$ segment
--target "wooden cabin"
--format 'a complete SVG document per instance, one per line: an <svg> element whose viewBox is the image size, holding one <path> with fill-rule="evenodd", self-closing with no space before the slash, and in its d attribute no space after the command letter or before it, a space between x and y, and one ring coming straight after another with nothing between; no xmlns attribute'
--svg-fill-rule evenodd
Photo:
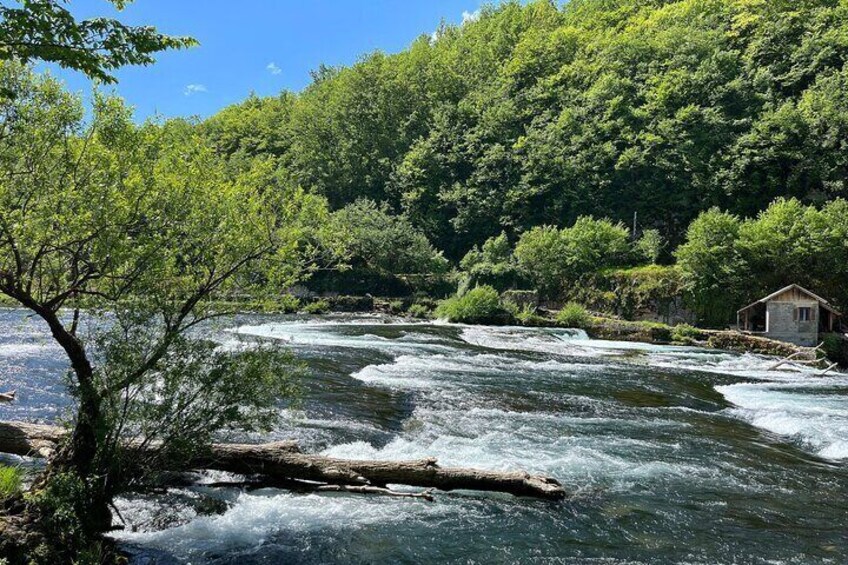
<svg viewBox="0 0 848 565"><path fill-rule="evenodd" d="M738 311L737 316L737 326L740 331L759 334L772 339L788 342L803 346L814 346L819 343L821 334L839 331L841 314L831 306L825 299L798 285L792 284L773 293Z"/></svg>

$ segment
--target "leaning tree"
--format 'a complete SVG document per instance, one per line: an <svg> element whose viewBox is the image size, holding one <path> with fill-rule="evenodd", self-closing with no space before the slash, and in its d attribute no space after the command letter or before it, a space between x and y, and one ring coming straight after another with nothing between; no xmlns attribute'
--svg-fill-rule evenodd
<svg viewBox="0 0 848 565"><path fill-rule="evenodd" d="M73 483L79 519L77 538L84 541L109 526L108 504L114 494L167 459L190 458L220 430L266 427L277 413L277 401L292 394L292 364L284 353L256 347L234 353L203 337L202 323L221 313L215 302L257 287L289 283L302 273L315 241L314 232L326 212L321 200L271 184L262 163L233 175L186 121L135 126L128 110L117 98L95 96L92 117L86 120L82 102L49 77L41 76L16 63L0 63L0 82L16 94L0 101L0 293L41 318L70 361L69 384L77 403L70 438L49 465L42 491L51 493L51 478ZM133 449L132 466L126 465L126 449ZM38 497L30 497L30 510L38 507Z"/></svg>

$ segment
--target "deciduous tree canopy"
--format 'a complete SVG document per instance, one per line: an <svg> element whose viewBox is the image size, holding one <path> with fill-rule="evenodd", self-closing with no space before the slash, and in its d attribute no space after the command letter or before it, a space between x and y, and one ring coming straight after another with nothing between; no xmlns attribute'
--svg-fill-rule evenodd
<svg viewBox="0 0 848 565"><path fill-rule="evenodd" d="M637 211L644 229L656 228L673 244L679 243L690 220L713 206L744 216L755 215L777 197L796 197L808 204L848 195L848 102L845 63L848 58L848 5L836 0L573 0L560 6L549 0L526 3L510 2L485 8L477 21L441 28L435 36L422 36L399 55L373 53L349 68L323 69L303 94L251 100L223 111L207 124L220 150L232 154L274 153L287 178L327 197L334 208L362 198L388 202L395 212L404 212L445 255L458 261L468 250L505 230L510 237L540 225L570 225L582 214L629 222Z"/></svg>
<svg viewBox="0 0 848 565"><path fill-rule="evenodd" d="M101 18L79 20L74 17L63 0L22 0L13 7L8 6L9 2L0 2L0 60L15 60L25 63L36 60L56 63L63 67L80 71L91 77L107 83L116 82L111 72L125 65L147 65L153 63L155 54L164 50L189 47L196 44L195 40L185 37L172 37L159 33L155 28L147 26L128 26L115 19ZM107 0L120 10L132 0Z"/></svg>

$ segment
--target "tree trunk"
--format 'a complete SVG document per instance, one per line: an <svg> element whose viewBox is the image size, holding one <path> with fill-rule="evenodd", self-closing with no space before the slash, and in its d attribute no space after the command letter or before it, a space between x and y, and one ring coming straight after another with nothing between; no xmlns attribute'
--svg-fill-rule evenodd
<svg viewBox="0 0 848 565"><path fill-rule="evenodd" d="M459 490L493 491L552 500L565 498L565 491L555 479L519 471L506 472L481 470L469 468L443 468L433 459L393 461L348 460L301 453L294 441L260 444L213 444L206 455L194 458L183 468L219 470L244 475L263 475L276 479L289 479L313 481L326 484L348 486L364 486L380 488L393 484L439 489L444 491ZM64 431L58 428L11 422L0 423L0 451L20 455L49 455L48 445L62 438Z"/></svg>

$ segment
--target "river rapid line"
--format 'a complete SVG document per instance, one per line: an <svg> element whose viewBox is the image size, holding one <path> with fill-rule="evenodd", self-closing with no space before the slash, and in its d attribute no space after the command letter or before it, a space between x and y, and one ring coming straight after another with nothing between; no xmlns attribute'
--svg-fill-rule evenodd
<svg viewBox="0 0 848 565"><path fill-rule="evenodd" d="M139 563L788 563L844 563L848 550L848 374L818 378L804 370L768 372L772 358L692 348L590 340L582 331L417 323L381 316L346 315L305 318L278 316L240 316L204 330L227 347L259 339L290 349L308 365L303 406L296 413L281 407L284 419L275 433L255 440L297 438L306 450L338 457L385 459L437 457L440 463L502 470L520 469L552 475L573 495L561 504L479 493L438 494L436 502L334 494L299 494L270 489L247 492L194 485L156 496L126 497L117 502L128 528L115 536ZM71 405L63 384L67 365L45 328L19 310L0 310L0 386L18 391L18 402L0 406L0 419L53 423L67 415ZM209 473L200 482L222 479L222 475Z"/></svg>

